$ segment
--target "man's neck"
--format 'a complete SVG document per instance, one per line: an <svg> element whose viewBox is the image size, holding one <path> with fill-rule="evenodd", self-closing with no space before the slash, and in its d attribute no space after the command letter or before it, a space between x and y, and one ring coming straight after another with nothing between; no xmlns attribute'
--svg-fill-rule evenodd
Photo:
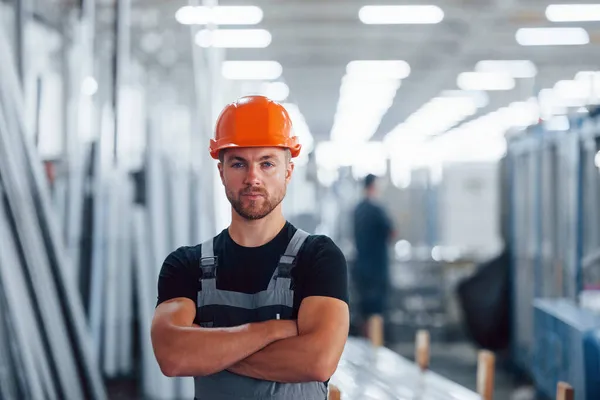
<svg viewBox="0 0 600 400"><path fill-rule="evenodd" d="M271 212L268 216L258 220L247 220L238 215L235 211L232 211L232 222L228 229L229 234L233 241L241 246L248 247L256 247L261 246L273 240L285 225L286 221L280 209L278 208Z"/></svg>

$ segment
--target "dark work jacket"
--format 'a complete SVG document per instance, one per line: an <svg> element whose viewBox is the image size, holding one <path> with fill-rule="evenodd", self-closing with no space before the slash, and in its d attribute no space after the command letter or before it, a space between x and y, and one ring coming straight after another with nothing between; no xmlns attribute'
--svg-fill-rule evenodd
<svg viewBox="0 0 600 400"><path fill-rule="evenodd" d="M356 206L353 217L354 219L354 236L356 248L356 258L355 273L362 279L374 280L379 282L383 281L387 281L388 271L388 246L389 238L393 229L392 224L384 209L379 205L368 199L365 199Z"/></svg>

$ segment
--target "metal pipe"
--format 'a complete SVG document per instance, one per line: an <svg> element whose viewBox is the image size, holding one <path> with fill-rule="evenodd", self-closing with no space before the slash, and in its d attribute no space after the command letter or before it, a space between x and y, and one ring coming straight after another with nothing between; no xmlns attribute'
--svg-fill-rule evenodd
<svg viewBox="0 0 600 400"><path fill-rule="evenodd" d="M11 106L10 112L17 124L14 131L3 129L5 134L0 136L5 143L0 150L7 150L6 154L0 158L1 169L5 171L14 189L8 199L19 213L15 215L20 238L27 241L30 251L24 253L26 263L36 289L45 329L49 332L49 338L53 344L51 349L59 367L58 374L63 388L68 388L67 392L63 394L65 398L81 398L83 394L77 378L86 385L88 398L99 399L106 398L101 377L97 368L92 362L82 305L76 289L66 277L64 269L60 267L68 263L56 220L51 208L48 184L29 137L25 132L23 96L18 87L14 63L10 62L10 49L4 38L0 35L0 54L6 54L9 61L0 65L4 69L0 75L4 98L3 103ZM2 121L7 128L6 121Z"/></svg>
<svg viewBox="0 0 600 400"><path fill-rule="evenodd" d="M38 224L33 198L27 185L28 181L26 177L27 170L24 155L14 139L19 137L20 132L8 132L6 123L0 112L0 167L6 174L6 182L8 187L7 196L14 213L18 236L22 242L28 243L28 251L24 252L25 259L37 298L37 303L44 322L43 326L47 335L53 360L58 367L57 372L63 396L68 399L82 399L83 393L76 379L75 359L67 340L68 336L62 313L60 309L56 287L52 278L44 249L42 233L37 230Z"/></svg>
<svg viewBox="0 0 600 400"><path fill-rule="evenodd" d="M19 350L23 376L27 386L21 388L26 394L25 398L36 400L49 399L57 399L56 392L52 380L42 381L44 376L48 377L50 373L47 354L43 351L40 335L41 330L36 321L33 314L33 309L29 292L25 286L25 280L13 238L13 233L9 226L7 210L4 205L4 193L0 184L0 237L4 238L0 243L0 292L4 297L4 303L8 309L13 322L12 339Z"/></svg>
<svg viewBox="0 0 600 400"><path fill-rule="evenodd" d="M131 0L120 0L115 3L115 13L113 46L114 50L113 59L113 96L114 122L113 162L116 166L118 162L118 138L120 134L119 126L120 122L122 101L121 90L124 82L127 82L126 72L129 66L130 38L130 22Z"/></svg>
<svg viewBox="0 0 600 400"><path fill-rule="evenodd" d="M27 8L25 4L27 0L16 0L14 8L15 16L15 41L14 46L17 69L19 80L22 86L24 85L25 75L25 71L24 67L25 63L24 56L25 58L24 43L24 27L26 19L25 14Z"/></svg>

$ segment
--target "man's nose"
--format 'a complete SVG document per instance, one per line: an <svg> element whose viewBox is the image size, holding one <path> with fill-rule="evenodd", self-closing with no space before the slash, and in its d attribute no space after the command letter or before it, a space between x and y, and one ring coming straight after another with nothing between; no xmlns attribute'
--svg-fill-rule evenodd
<svg viewBox="0 0 600 400"><path fill-rule="evenodd" d="M258 167L254 165L249 165L246 176L245 183L252 185L256 185L260 183L260 178L259 174L260 172Z"/></svg>

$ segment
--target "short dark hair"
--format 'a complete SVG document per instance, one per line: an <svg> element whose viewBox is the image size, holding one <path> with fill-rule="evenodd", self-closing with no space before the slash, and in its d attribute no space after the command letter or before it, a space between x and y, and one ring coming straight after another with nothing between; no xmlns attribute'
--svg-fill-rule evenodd
<svg viewBox="0 0 600 400"><path fill-rule="evenodd" d="M367 189L371 188L374 184L377 179L377 176L373 174L368 174L364 179L364 188Z"/></svg>
<svg viewBox="0 0 600 400"><path fill-rule="evenodd" d="M285 156L286 163L289 163L291 160L291 150L287 148L286 147ZM227 149L222 149L224 150L219 151L218 157L220 162L223 163L224 161L225 153Z"/></svg>

